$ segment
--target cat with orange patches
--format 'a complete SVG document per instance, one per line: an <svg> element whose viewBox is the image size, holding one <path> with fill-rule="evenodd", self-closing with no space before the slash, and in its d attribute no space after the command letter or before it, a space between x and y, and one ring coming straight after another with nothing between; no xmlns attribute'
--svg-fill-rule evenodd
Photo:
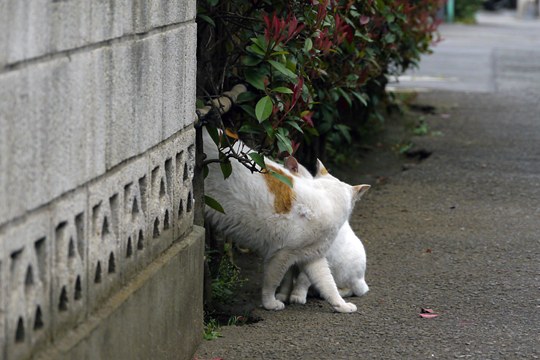
<svg viewBox="0 0 540 360"><path fill-rule="evenodd" d="M225 210L224 214L207 207L205 211L207 224L230 238L240 246L249 248L259 253L264 261L264 268L262 290L262 305L269 310L280 310L285 307L284 303L276 298L276 290L288 269L297 264L323 296L337 312L355 312L357 307L353 304L345 302L339 293L326 260L325 255L343 225L348 219L355 202L366 185L352 186L331 177L310 178L299 176L284 166L265 158L267 168L289 179L292 184L292 188L267 172L252 172L234 159L231 159L232 174L225 180L217 163L209 164L209 173L205 181L205 193L219 202ZM219 157L218 151L208 133L204 131L204 151L209 159L215 159ZM291 157L288 161L290 169L299 168L295 159ZM246 145L239 141L234 144L235 149L246 151Z"/></svg>
<svg viewBox="0 0 540 360"><path fill-rule="evenodd" d="M294 185L294 181L292 177L288 176L280 169L270 165L267 165L268 172L264 172L264 178L266 182L268 189L274 196L274 208L276 213L283 214L287 213L291 211L292 205L294 198L294 194L292 188L274 176L271 175L270 171L277 173L289 179L289 181Z"/></svg>

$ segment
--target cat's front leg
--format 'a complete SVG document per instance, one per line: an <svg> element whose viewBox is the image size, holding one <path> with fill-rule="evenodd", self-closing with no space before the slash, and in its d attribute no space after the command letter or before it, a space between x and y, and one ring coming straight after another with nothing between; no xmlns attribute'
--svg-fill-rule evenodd
<svg viewBox="0 0 540 360"><path fill-rule="evenodd" d="M266 261L264 272L262 292L262 299L263 307L268 310L281 310L285 308L284 302L277 299L275 295L277 289L286 272L291 266L293 262L293 259L289 252L285 250L280 250L273 255L270 259Z"/></svg>
<svg viewBox="0 0 540 360"><path fill-rule="evenodd" d="M303 268L310 281L312 282L319 291L322 298L329 302L337 312L348 313L357 311L357 307L352 303L348 303L340 296L335 282L325 257L322 257L304 264Z"/></svg>

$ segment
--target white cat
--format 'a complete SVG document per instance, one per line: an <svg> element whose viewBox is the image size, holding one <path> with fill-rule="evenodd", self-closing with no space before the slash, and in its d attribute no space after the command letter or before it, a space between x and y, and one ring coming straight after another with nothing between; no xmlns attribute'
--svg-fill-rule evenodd
<svg viewBox="0 0 540 360"><path fill-rule="evenodd" d="M366 260L365 250L362 243L350 226L349 222L346 222L340 230L334 242L326 254L326 258L338 289L340 296L344 297L357 296L361 296L368 292L369 288L365 280ZM311 283L305 273L300 272L294 281L293 288L289 300L292 303L297 303L304 304L306 300ZM285 287L284 289L280 289L280 293L278 297L284 301L286 294L289 290Z"/></svg>
<svg viewBox="0 0 540 360"><path fill-rule="evenodd" d="M365 280L366 262L366 256L364 246L352 229L348 221L346 221L338 233L338 235L326 254L326 258L340 294L341 297L357 296L361 296L368 292L369 288ZM304 305L311 283L305 273L300 272L295 279L290 271L285 277L281 285L277 298L283 301L288 301L292 303L300 303ZM308 170L300 166L298 173L305 177L312 177ZM329 176L326 171L319 171L315 177ZM362 193L366 191L366 187Z"/></svg>
<svg viewBox="0 0 540 360"><path fill-rule="evenodd" d="M284 303L275 297L276 290L288 269L296 263L335 310L339 312L353 312L357 310L354 304L345 302L340 296L324 255L330 247L342 225L347 221L359 193L363 192L368 185L351 186L336 179L327 177L307 178L298 174L298 164L292 156L288 161L288 168L266 159L267 168L289 179L292 184L292 188L268 173L253 173L234 159L230 159L234 171L228 178L224 180L218 164L210 164L209 174L205 180L205 193L219 202L225 210L225 215L206 206L206 220L212 227L230 237L241 246L256 250L264 259L264 270L262 290L262 302L265 309L272 310L280 310L285 307ZM218 159L218 152L215 145L205 129L204 134L204 151L209 159ZM246 151L246 145L238 141L234 146L237 151Z"/></svg>

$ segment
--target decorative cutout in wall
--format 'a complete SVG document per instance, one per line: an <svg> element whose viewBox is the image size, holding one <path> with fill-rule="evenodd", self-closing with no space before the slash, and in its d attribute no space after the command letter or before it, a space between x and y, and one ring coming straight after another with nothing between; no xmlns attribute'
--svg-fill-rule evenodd
<svg viewBox="0 0 540 360"><path fill-rule="evenodd" d="M50 269L52 257L49 229L49 219L46 212L41 211L26 222L6 229L0 232L0 244L3 248L1 263L6 265L2 279L6 286L2 283L2 288L6 309L0 315L6 318L0 320L5 326L4 345L9 359L23 358L28 356L31 348L45 342L50 336L52 327L51 316L49 311L51 282L50 277ZM4 292L4 288L10 290Z"/></svg>
<svg viewBox="0 0 540 360"><path fill-rule="evenodd" d="M87 225L85 227L87 195L86 189L82 189L56 203L53 209L53 216L52 223L54 224L53 237L52 286L52 296L53 302L52 311L55 328L52 332L57 333L59 327L74 326L81 322L85 316L86 298L87 260Z"/></svg>

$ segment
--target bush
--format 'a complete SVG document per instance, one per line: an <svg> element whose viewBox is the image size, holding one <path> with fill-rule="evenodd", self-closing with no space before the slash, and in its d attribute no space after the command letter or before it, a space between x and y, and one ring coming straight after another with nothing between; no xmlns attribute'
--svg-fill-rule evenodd
<svg viewBox="0 0 540 360"><path fill-rule="evenodd" d="M480 10L484 1L482 0L455 0L455 16L456 20L461 22L468 23L475 23L475 16L476 12Z"/></svg>
<svg viewBox="0 0 540 360"><path fill-rule="evenodd" d="M434 16L442 4L442 0L374 0L354 1L314 0L310 1L200 0L198 12L198 97L203 102L239 83L249 84L249 90L239 96L237 108L222 119L228 131L224 134L232 144L239 136L251 143L260 154L278 157L299 152L304 161L310 163L317 157L323 157L327 142L331 142L335 148L352 142L353 130L372 117L380 117L375 106L384 98L387 75L399 74L417 63L422 53L428 52L431 44L436 38L437 21ZM223 150L222 161L227 162L227 157L240 156ZM222 126L215 123L208 127Z"/></svg>

